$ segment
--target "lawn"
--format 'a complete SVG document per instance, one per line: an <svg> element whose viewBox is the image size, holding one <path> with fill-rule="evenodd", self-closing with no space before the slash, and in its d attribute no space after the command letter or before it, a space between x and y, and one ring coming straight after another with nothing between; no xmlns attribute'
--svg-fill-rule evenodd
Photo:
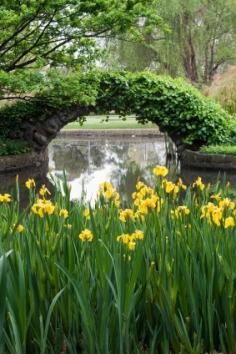
<svg viewBox="0 0 236 354"><path fill-rule="evenodd" d="M79 122L74 122L70 123L63 128L65 129L122 129L151 128L157 128L156 124L148 123L144 125L137 122L134 116L130 116L125 120L123 120L116 115L113 115L109 117L109 121L104 121L106 120L106 116L88 116L86 122L85 122L82 127Z"/></svg>

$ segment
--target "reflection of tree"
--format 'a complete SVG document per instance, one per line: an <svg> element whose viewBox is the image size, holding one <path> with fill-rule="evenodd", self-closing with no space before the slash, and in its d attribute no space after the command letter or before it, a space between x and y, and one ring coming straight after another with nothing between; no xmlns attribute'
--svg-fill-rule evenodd
<svg viewBox="0 0 236 354"><path fill-rule="evenodd" d="M118 141L117 140L117 145L115 144L110 144L109 149L112 152L116 155L116 159L119 160L124 160L124 155L128 156L129 144L128 142Z"/></svg>
<svg viewBox="0 0 236 354"><path fill-rule="evenodd" d="M85 150L79 146L72 145L66 144L60 144L56 145L53 145L52 150L53 148L53 160L55 164L55 169L58 170L65 170L68 176L68 180L71 180L77 177L82 173L88 168L88 160L86 157L86 151L82 151Z"/></svg>
<svg viewBox="0 0 236 354"><path fill-rule="evenodd" d="M135 188L136 182L140 179L145 182L146 180L147 171L148 167L141 168L140 164L135 161L130 157L129 150L129 146L127 145L127 149L125 149L125 153L121 154L119 159L116 159L116 163L117 169L112 173L111 178L112 183L114 184L116 188L122 196L122 200L129 203L131 200L131 195ZM120 150L119 148L119 152L121 152ZM114 147L113 150L114 152Z"/></svg>
<svg viewBox="0 0 236 354"><path fill-rule="evenodd" d="M115 182L117 189L122 196L122 200L129 203L131 200L131 194L134 192L136 183L140 178L143 181L145 181L144 172L137 164L136 162L132 161L127 161L126 168L126 169L122 171L118 178L115 178L115 176L112 176L112 178Z"/></svg>
<svg viewBox="0 0 236 354"><path fill-rule="evenodd" d="M124 201L130 202L132 193L135 189L136 182L141 179L143 182L150 183L152 179L151 173L150 172L153 166L160 163L163 158L165 158L165 153L164 142L150 139L146 140L140 139L137 141L136 139L131 141L117 147L113 145L111 149L116 155L116 163L117 169L112 173L111 179L117 189L122 195Z"/></svg>
<svg viewBox="0 0 236 354"><path fill-rule="evenodd" d="M150 169L155 165L161 163L165 157L165 147L163 139L140 139L142 138L116 139L111 138L98 141L90 139L83 141L71 141L68 139L65 141L55 141L53 148L53 157L56 173L59 175L64 168L70 181L83 177L86 186L86 181L97 183L97 176L102 175L107 175L110 180L122 195L122 199L126 202L130 201L130 197L135 188L135 184L139 178L149 184L151 179Z"/></svg>
<svg viewBox="0 0 236 354"><path fill-rule="evenodd" d="M55 166L55 170L65 170L68 177L68 182L76 178L80 177L80 175L88 170L88 168L92 169L100 167L104 161L104 157L105 155L102 146L94 145L90 144L90 142L79 143L79 145L74 143L64 142L60 141L50 147L53 151L53 159Z"/></svg>
<svg viewBox="0 0 236 354"><path fill-rule="evenodd" d="M90 153L91 155L91 164L98 168L102 166L104 162L105 156L105 149L103 144L97 144L92 146L91 147Z"/></svg>

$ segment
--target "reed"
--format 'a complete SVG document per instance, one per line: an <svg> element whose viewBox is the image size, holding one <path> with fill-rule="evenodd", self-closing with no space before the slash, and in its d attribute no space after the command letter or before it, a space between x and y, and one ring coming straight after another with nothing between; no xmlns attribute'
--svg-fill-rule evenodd
<svg viewBox="0 0 236 354"><path fill-rule="evenodd" d="M19 207L19 197L14 200L8 194L0 196L0 353L22 354L97 353L105 354L160 353L184 353L199 354L216 351L226 353L236 353L236 297L235 290L236 268L236 230L235 225L236 209L229 184L205 185L200 177L191 186L186 187L180 178L175 184L167 180L168 170L158 165L153 171L156 177L155 186L150 187L139 181L129 209L122 210L122 198L108 181L101 185L96 203L93 207L82 201L70 201L70 189L65 181L57 190L53 199L44 185L37 195L34 180L27 181L26 185L29 190L29 207L22 212ZM19 192L17 180L16 188L18 197Z"/></svg>

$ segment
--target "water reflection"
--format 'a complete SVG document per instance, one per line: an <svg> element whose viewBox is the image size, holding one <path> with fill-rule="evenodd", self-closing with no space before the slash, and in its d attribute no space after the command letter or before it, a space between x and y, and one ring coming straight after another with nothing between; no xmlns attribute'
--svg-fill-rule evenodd
<svg viewBox="0 0 236 354"><path fill-rule="evenodd" d="M198 176L202 176L203 180L205 184L210 183L215 183L219 181L224 182L230 182L230 183L235 189L236 185L236 175L235 171L227 171L227 172L216 170L198 169L194 169L182 168L181 171L181 176L187 185L191 184L194 180L195 181Z"/></svg>
<svg viewBox="0 0 236 354"><path fill-rule="evenodd" d="M140 179L148 183L152 183L153 178L151 172L153 166L157 164L163 165L167 164L170 169L170 179L176 179L176 176L180 174L185 183L189 184L193 182L197 176L202 176L205 182L216 182L218 178L229 180L233 186L236 186L236 176L235 172L228 172L227 176L222 172L220 176L218 171L198 169L179 169L174 158L166 162L166 148L164 137L159 137L153 138L149 137L143 138L139 137L127 138L98 138L94 139L90 138L67 138L66 139L60 138L55 139L49 147L49 165L51 173L59 179L63 180L63 171L65 171L68 181L71 186L72 198L79 199L84 191L87 193L87 200L93 201L95 197L100 183L106 180L110 181L122 195L123 202L128 202L132 193L135 188L136 181ZM43 166L39 169L30 169L19 171L19 181L22 186L21 191L21 197L22 205L26 205L28 193L23 186L28 178L35 178L38 186L45 183L53 193L53 186L50 182L50 178L48 172L48 165ZM14 193L16 172L11 174L0 175L0 193Z"/></svg>
<svg viewBox="0 0 236 354"><path fill-rule="evenodd" d="M151 171L152 167L157 164L166 164L166 151L164 137L154 138L137 138L139 137L129 138L117 139L113 138L101 140L88 139L84 140L78 139L57 139L53 141L49 148L49 166L55 176L61 179L63 170L65 170L67 179L71 186L72 199L78 199L85 190L88 201L93 201L96 196L99 184L105 180L110 181L122 195L124 199L128 201L135 187L136 182L139 178L150 184L152 178Z"/></svg>

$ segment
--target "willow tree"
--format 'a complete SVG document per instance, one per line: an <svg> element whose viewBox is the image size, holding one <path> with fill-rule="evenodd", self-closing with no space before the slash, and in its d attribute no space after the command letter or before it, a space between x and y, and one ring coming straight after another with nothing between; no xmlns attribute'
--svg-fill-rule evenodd
<svg viewBox="0 0 236 354"><path fill-rule="evenodd" d="M128 38L128 45L124 42L120 41L117 46L117 54L115 57L118 65L133 70L150 67L159 72L164 72L176 76L180 75L186 77L194 83L209 83L217 72L224 69L225 65L236 62L236 0L160 0L156 9L156 13L163 19L164 26L158 28L151 33L144 35L142 43L134 43ZM145 30L145 22L141 29ZM114 51L114 45L111 50Z"/></svg>
<svg viewBox="0 0 236 354"><path fill-rule="evenodd" d="M225 65L236 60L236 47L235 43L236 37L236 4L234 0L174 0L168 1L168 6L165 0L160 0L159 12L167 22L171 30L166 36L166 40L162 42L159 49L163 54L163 64L170 65L174 62L176 67L184 72L187 77L193 82L202 82L207 83L212 80L215 73Z"/></svg>

